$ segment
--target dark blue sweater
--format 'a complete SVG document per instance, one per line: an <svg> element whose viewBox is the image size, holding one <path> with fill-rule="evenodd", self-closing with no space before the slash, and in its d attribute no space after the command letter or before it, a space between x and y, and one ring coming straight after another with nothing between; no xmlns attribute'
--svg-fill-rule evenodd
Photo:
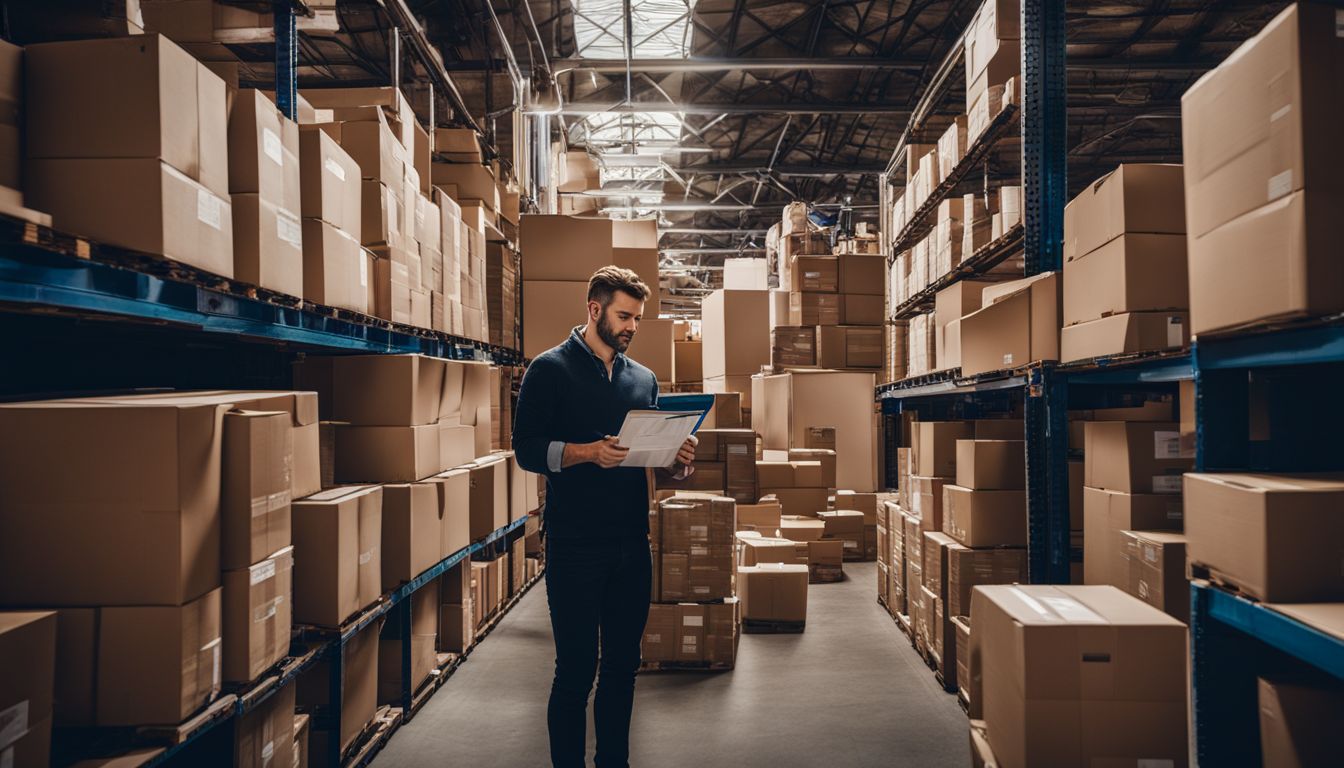
<svg viewBox="0 0 1344 768"><path fill-rule="evenodd" d="M547 452L551 442L587 443L618 434L628 411L653 407L657 401L657 382L653 372L621 353L617 353L609 380L604 362L590 351L575 328L565 342L537 356L526 369L514 415L513 446L520 466L529 471L545 475L547 482L545 517L548 536L559 538L613 538L645 535L648 531L648 488L644 468L624 467L605 469L591 463L574 465L552 473L547 466Z"/></svg>

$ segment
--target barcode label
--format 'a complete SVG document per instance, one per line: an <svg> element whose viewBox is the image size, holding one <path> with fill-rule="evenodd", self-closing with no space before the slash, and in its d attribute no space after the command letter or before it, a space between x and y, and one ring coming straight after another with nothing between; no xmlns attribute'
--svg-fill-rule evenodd
<svg viewBox="0 0 1344 768"><path fill-rule="evenodd" d="M1180 442L1180 435L1178 431L1154 431L1154 459L1177 459L1181 457Z"/></svg>

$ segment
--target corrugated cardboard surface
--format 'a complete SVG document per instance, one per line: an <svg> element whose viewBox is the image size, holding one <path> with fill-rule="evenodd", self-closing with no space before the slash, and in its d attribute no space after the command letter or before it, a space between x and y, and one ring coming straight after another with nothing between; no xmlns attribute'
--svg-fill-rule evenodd
<svg viewBox="0 0 1344 768"><path fill-rule="evenodd" d="M1122 532L1129 530L1181 530L1184 517L1181 497L1168 494L1132 494L1087 487L1083 489L1084 583L1100 585L1109 584L1123 589L1129 578L1129 568L1122 555L1124 551Z"/></svg>
<svg viewBox="0 0 1344 768"><path fill-rule="evenodd" d="M1064 266L1063 322L1065 326L1127 312L1186 309L1189 305L1185 238L1183 234L1170 235L1125 233L1087 254L1068 261Z"/></svg>
<svg viewBox="0 0 1344 768"><path fill-rule="evenodd" d="M288 546L250 567L223 573L222 605L223 641L223 681L245 683L254 680L288 654L292 621L294 548Z"/></svg>
<svg viewBox="0 0 1344 768"><path fill-rule="evenodd" d="M302 565L294 574L294 622L329 627L338 626L354 613L381 595L381 538L382 486L356 486L329 489L295 503L293 513L295 548L301 553Z"/></svg>
<svg viewBox="0 0 1344 768"><path fill-rule="evenodd" d="M1089 321L1064 327L1061 332L1061 362L1069 362L1113 355L1181 348L1189 345L1190 321L1188 312L1131 312Z"/></svg>
<svg viewBox="0 0 1344 768"><path fill-rule="evenodd" d="M707 379L729 375L752 375L770 361L769 310L769 291L715 291L704 298L702 306L702 338L703 374Z"/></svg>
<svg viewBox="0 0 1344 768"><path fill-rule="evenodd" d="M1065 208L1064 258L1069 261L1081 258L1126 233L1157 233L1173 235L1185 235L1185 209L1182 166L1178 164L1122 164L1114 170L1088 185Z"/></svg>

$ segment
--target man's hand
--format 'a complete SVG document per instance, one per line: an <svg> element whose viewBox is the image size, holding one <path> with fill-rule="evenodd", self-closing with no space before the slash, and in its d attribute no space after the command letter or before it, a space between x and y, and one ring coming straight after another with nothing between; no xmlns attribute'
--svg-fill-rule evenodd
<svg viewBox="0 0 1344 768"><path fill-rule="evenodd" d="M584 444L567 443L564 448L562 466L566 467L583 463L594 463L604 468L612 468L620 465L628 453L629 449L619 445L616 437L608 436L601 440Z"/></svg>
<svg viewBox="0 0 1344 768"><path fill-rule="evenodd" d="M696 447L698 443L698 439L693 435L687 438L683 445L679 450L676 459L676 463L682 465L690 465L694 460Z"/></svg>

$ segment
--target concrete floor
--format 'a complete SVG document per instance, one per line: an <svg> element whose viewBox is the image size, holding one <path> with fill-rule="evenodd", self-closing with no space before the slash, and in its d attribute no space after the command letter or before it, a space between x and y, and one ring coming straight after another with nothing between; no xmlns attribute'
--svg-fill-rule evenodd
<svg viewBox="0 0 1344 768"><path fill-rule="evenodd" d="M876 601L875 563L846 563L846 582L810 586L808 627L802 635L743 635L735 671L719 673L644 674L638 680L632 737L632 767L653 768L694 765L799 766L968 766L967 720L952 695L944 693L897 627ZM554 658L543 581L526 596L410 722L399 730L375 762L381 768L451 765L544 768L548 765L546 705Z"/></svg>

